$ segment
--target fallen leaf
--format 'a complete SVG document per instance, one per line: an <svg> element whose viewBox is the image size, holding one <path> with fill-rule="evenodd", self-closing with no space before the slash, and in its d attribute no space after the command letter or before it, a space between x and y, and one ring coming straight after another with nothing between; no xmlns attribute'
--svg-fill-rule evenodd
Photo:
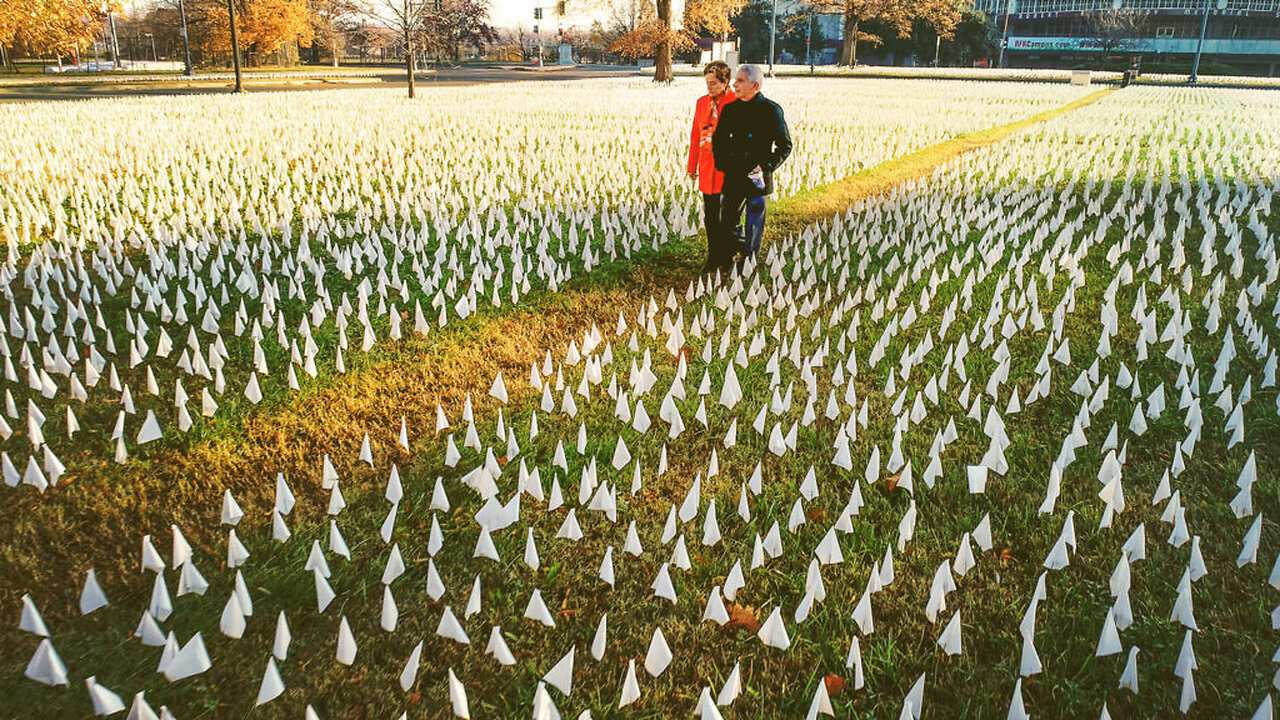
<svg viewBox="0 0 1280 720"><path fill-rule="evenodd" d="M845 686L846 682L843 677L835 674L829 674L824 677L824 681L829 695L837 695Z"/></svg>
<svg viewBox="0 0 1280 720"><path fill-rule="evenodd" d="M730 618L724 627L742 628L752 633L757 633L762 625L756 614L756 610L753 606L745 605L740 605L731 602L725 605Z"/></svg>

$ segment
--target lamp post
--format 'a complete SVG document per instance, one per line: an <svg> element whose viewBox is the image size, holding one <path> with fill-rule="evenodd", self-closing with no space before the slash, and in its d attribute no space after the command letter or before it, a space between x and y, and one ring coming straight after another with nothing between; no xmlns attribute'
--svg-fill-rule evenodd
<svg viewBox="0 0 1280 720"><path fill-rule="evenodd" d="M1207 28L1207 22L1211 0L1205 0L1202 16L1202 20L1198 43L1189 80L1189 84L1196 84L1198 81L1198 71Z"/></svg>
<svg viewBox="0 0 1280 720"><path fill-rule="evenodd" d="M533 27L533 31L535 36L535 47L536 51L535 66L541 67L543 63L542 57L543 53L542 38L540 27L540 22L543 16L543 9L540 7L534 7L534 17L535 23Z"/></svg>
<svg viewBox="0 0 1280 720"><path fill-rule="evenodd" d="M193 70L189 42L184 0L179 0L178 5L181 23L180 33L183 41L185 66L184 69L184 75L189 76L193 76Z"/></svg>
<svg viewBox="0 0 1280 720"><path fill-rule="evenodd" d="M810 15L806 24L806 64L811 65L811 75L813 71L812 48L812 31L813 19L812 8L810 8Z"/></svg>
<svg viewBox="0 0 1280 720"><path fill-rule="evenodd" d="M119 42L114 18L114 14L110 11L109 6L104 6L108 8L107 14L110 33L110 42L113 56L114 66L117 70L121 68L121 64Z"/></svg>
<svg viewBox="0 0 1280 720"><path fill-rule="evenodd" d="M1005 53L1007 44L1009 20L1011 13L1013 0L1006 0L1006 10L1003 22L1003 26L997 67L1005 67Z"/></svg>
<svg viewBox="0 0 1280 720"><path fill-rule="evenodd" d="M777 0L772 0L769 49L768 72L769 77L774 77L774 64L776 31L777 9Z"/></svg>

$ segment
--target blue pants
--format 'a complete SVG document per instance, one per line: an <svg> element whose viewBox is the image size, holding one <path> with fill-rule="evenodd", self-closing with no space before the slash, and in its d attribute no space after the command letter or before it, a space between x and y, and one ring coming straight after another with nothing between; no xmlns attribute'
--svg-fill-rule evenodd
<svg viewBox="0 0 1280 720"><path fill-rule="evenodd" d="M754 255L759 249L767 213L765 197L761 196L747 201L745 211L746 218L744 231L741 236L743 240L743 255Z"/></svg>

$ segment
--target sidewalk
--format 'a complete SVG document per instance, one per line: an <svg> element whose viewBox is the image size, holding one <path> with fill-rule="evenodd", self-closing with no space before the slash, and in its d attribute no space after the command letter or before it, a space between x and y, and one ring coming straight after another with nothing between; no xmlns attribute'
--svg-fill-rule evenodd
<svg viewBox="0 0 1280 720"><path fill-rule="evenodd" d="M199 73L189 76L179 73L123 73L105 72L100 75L83 74L71 75L32 75L28 77L0 77L0 87L119 84L170 82L222 82L235 80L235 73L228 71ZM388 67L375 69L365 68L337 68L288 71L265 71L245 70L242 74L244 81L265 80L329 80L339 78L375 78L395 73L403 74L403 68ZM431 75L435 71L418 69L417 75Z"/></svg>

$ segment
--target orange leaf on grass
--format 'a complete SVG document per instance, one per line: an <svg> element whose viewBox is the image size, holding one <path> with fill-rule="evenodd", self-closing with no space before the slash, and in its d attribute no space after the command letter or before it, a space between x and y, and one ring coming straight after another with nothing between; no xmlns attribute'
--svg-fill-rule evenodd
<svg viewBox="0 0 1280 720"><path fill-rule="evenodd" d="M835 674L827 674L824 678L828 694L833 695L838 694L845 687L846 683L843 677Z"/></svg>
<svg viewBox="0 0 1280 720"><path fill-rule="evenodd" d="M729 621L724 627L738 628L742 628L752 633L758 632L761 626L761 622L757 616L755 607L747 605L740 605L731 602L726 605L726 609L730 617Z"/></svg>

